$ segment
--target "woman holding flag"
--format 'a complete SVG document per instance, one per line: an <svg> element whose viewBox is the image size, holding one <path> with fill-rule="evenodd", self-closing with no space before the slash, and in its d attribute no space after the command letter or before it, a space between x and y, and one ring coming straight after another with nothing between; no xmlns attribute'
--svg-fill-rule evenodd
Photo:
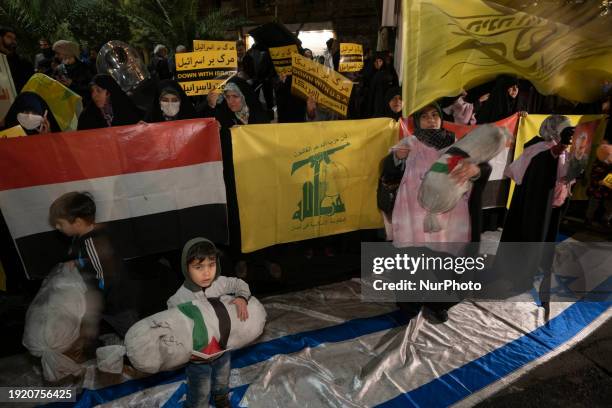
<svg viewBox="0 0 612 408"><path fill-rule="evenodd" d="M441 230L436 232L425 232L424 223L427 212L420 204L417 195L426 173L448 147L455 143L455 135L442 127L442 113L440 107L434 103L424 107L413 114L415 132L392 148L396 165L404 167L403 176L398 191L392 215L391 239L396 247L405 247L422 246L422 250L435 256L438 253L422 245L429 243L460 243L480 240L480 232L479 221L482 209L480 193L490 174L491 166L487 163L478 164L462 161L448 174L459 186L471 180L475 182L474 187L460 199L453 209L440 215ZM455 303L413 303L399 302L398 307L410 318L415 316L420 312L421 306L425 306L437 322L445 322L448 318L448 310Z"/></svg>

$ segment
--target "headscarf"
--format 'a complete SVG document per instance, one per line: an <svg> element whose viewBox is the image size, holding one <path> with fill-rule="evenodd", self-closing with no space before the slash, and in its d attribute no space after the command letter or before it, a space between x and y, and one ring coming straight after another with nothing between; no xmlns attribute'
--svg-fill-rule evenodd
<svg viewBox="0 0 612 408"><path fill-rule="evenodd" d="M384 102L387 89L399 86L398 76L393 66L388 66L385 61L384 56L377 54L372 65L373 73L369 85L365 85L366 79L364 77L364 85L368 87L365 94L365 99L362 108L362 115L366 118L375 117L379 108ZM375 70L373 64L377 59L383 59L383 65L379 70Z"/></svg>
<svg viewBox="0 0 612 408"><path fill-rule="evenodd" d="M249 108L246 102L244 95L238 86L234 83L228 83L225 87L224 92L233 92L239 95L241 99L241 109L234 113L237 119L243 123L248 125L249 113Z"/></svg>
<svg viewBox="0 0 612 408"><path fill-rule="evenodd" d="M518 85L518 78L507 75L501 75L496 79L495 84L490 94L489 98L483 105L477 116L479 123L491 123L505 118L519 111L518 100L518 96L515 98L509 97L508 90L511 86Z"/></svg>
<svg viewBox="0 0 612 408"><path fill-rule="evenodd" d="M270 119L260 103L250 85L244 80L235 76L225 84L225 89L235 89L234 86L237 86L243 98L243 105L248 107L248 124L269 123ZM215 110L215 118L220 122L222 129L224 128L228 129L235 125L243 124L236 114L230 110L225 100L219 102Z"/></svg>
<svg viewBox="0 0 612 408"><path fill-rule="evenodd" d="M385 103L378 107L377 114L376 116L381 117L387 117L392 118L397 121L401 116L403 112L395 112L390 108L389 104L392 99L397 95L402 96L402 92L401 87L397 86L393 86L386 91L384 98Z"/></svg>
<svg viewBox="0 0 612 408"><path fill-rule="evenodd" d="M109 104L100 110L92 100L85 109L79 118L78 130L108 127L108 123L104 116L112 115L111 126L118 126L135 124L142 119L142 113L112 77L106 74L98 74L92 79L91 86L96 85L103 89L107 90L110 94Z"/></svg>
<svg viewBox="0 0 612 408"><path fill-rule="evenodd" d="M41 116L44 116L46 111L51 133L62 132L50 108L41 96L33 92L26 91L19 94L14 101L6 115L5 120L5 127L10 128L18 125L17 114L29 111ZM38 132L24 129L27 134L35 134Z"/></svg>
<svg viewBox="0 0 612 408"><path fill-rule="evenodd" d="M150 123L161 122L165 121L165 118L160 106L160 99L163 94L172 94L178 97L180 101L180 109L174 120L190 119L196 117L196 113L192 103L180 85L175 80L163 80L159 82L153 105L151 109L146 116L145 121Z"/></svg>
<svg viewBox="0 0 612 408"><path fill-rule="evenodd" d="M542 140L533 142L526 147L520 157L507 167L504 172L504 175L514 180L517 185L521 185L525 174L532 160L536 155L552 148L561 140L560 134L566 128L572 126L569 120L566 116L560 115L550 115L542 122L539 132L540 138L535 137ZM562 155L559 164L559 170L557 174L558 178L565 175L565 155Z"/></svg>
<svg viewBox="0 0 612 408"><path fill-rule="evenodd" d="M558 143L560 139L560 132L565 128L571 126L569 119L566 116L554 114L547 117L542 123L539 130L539 135L546 141L552 141Z"/></svg>
<svg viewBox="0 0 612 408"><path fill-rule="evenodd" d="M435 129L422 129L420 126L420 117L423 112L429 108L434 107L438 112L442 120L442 111L440 107L436 102L428 105L413 113L414 129L415 129L414 136L421 142L430 147L440 150L452 145L455 141L455 134L443 128Z"/></svg>

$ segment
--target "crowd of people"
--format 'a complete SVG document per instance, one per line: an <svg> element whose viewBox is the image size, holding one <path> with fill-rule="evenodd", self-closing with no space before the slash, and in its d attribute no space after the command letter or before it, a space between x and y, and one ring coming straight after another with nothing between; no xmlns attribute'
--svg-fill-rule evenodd
<svg viewBox="0 0 612 408"><path fill-rule="evenodd" d="M441 216L442 231L431 233L423 230L425 213L413 192L419 190L425 173L444 151L456 141L455 135L442 127L443 120L468 125L494 122L518 112L554 114L544 121L538 134L525 145L525 153L505 171L518 184L503 228L502 241L554 241L564 209L568 206L573 180L584 175L572 172L571 161L565 157L573 129L564 114L589 113L609 113L611 93L608 83L600 101L592 104L572 104L559 98L541 96L527 81L502 74L492 82L434 102L412 114L415 142L396 145L385 160L381 177L397 179L395 203L386 212L387 238L401 247L416 242L478 242L483 229L489 228L482 215L481 192L492 170L488 163L462 163L449 174L459 185L471 181L473 186L452 210ZM82 97L84 108L78 119L78 130L208 117L216 118L220 125L224 178L227 190L228 216L232 254L240 260L240 227L232 155L231 128L236 125L341 120L311 99L304 100L291 93L291 75L277 75L268 54L256 46L246 51L244 42L238 41L238 73L226 82L223 90L203 97L188 97L176 80L175 55L188 50L179 44L172 56L165 45L156 45L148 68L155 85L155 93L146 110L108 74L96 72L95 52L81 52L73 41L40 39L40 52L31 63L17 54L17 40L14 30L3 28L0 32L0 52L6 55L18 95L2 123L2 130L20 124L28 135L60 132L60 128L45 100L34 92L19 92L35 71L52 77ZM124 335L133 316L122 314L124 300L112 293L120 267L101 256L94 220L95 206L87 195L74 194L59 199L51 210L51 223L61 231L77 238L71 250L93 281L102 282L100 288L106 295L109 322L118 334ZM391 52L382 51L372 54L366 52L362 72L345 74L355 84L349 102L347 119L385 117L400 120L403 108L402 93ZM177 294L189 299L199 296L210 297L206 289L220 284L215 278L218 253L213 243L203 241L186 247L182 265L185 282ZM611 223L612 217L612 191L600 181L612 171L612 129L608 122L605 140L597 153L589 190L591 200L586 216L589 222ZM437 321L446 322L451 303L399 304L400 308L411 318L424 306L430 310ZM337 71L339 62L338 41L330 38L323 56L314 60ZM218 391L219 405L226 402L228 359L216 363L216 370L223 372ZM236 306L243 315L250 292L246 283L239 279L231 282L240 292ZM191 381L202 383L212 374L207 366L191 366L187 373ZM207 393L194 386L189 402L207 398ZM238 277L247 278L243 263L237 262ZM315 58L309 49L300 49L305 58ZM491 229L504 225L502 216ZM218 293L237 292L233 286ZM274 263L267 263L275 271Z"/></svg>

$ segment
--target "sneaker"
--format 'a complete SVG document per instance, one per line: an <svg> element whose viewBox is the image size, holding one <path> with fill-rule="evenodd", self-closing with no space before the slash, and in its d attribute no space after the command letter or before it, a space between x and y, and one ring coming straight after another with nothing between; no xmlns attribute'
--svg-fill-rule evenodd
<svg viewBox="0 0 612 408"><path fill-rule="evenodd" d="M402 314L408 321L417 316L421 310L422 305L421 303L407 302L397 302L397 306Z"/></svg>
<svg viewBox="0 0 612 408"><path fill-rule="evenodd" d="M448 312L446 309L436 310L429 309L429 316L434 318L433 319L428 319L431 323L436 324L440 324L444 323L449 320Z"/></svg>

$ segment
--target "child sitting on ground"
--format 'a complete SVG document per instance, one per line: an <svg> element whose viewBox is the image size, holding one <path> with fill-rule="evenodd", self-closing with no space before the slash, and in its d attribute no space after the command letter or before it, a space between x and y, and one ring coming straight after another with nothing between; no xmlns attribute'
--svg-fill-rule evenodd
<svg viewBox="0 0 612 408"><path fill-rule="evenodd" d="M125 270L124 262L112 246L107 230L95 221L96 205L89 193L69 192L56 199L52 204L49 211L49 224L73 239L68 254L68 260L74 261L89 289L88 299L98 296L102 301L102 307L101 318L122 338L133 323L139 319L136 310L132 307L130 294L122 292L121 280ZM99 316L94 311L92 315L86 316L82 330L82 335L90 340L95 339L98 329Z"/></svg>
<svg viewBox="0 0 612 408"><path fill-rule="evenodd" d="M243 321L248 319L247 303L250 296L249 284L240 279L221 276L219 260L219 252L212 242L204 238L194 238L186 243L183 249L181 259L181 266L185 280L183 284L167 302L169 308L176 307L181 304L197 300L210 302L217 314L221 335L218 348L214 350L206 351L206 354L213 354L224 349L230 330L229 316L218 298L223 295L233 294L236 298L231 302L236 305L238 317ZM186 368L186 373L188 389L185 407L197 407L208 406L209 396L212 390L213 399L216 407L230 407L228 395L230 368L230 354L226 352L215 358L208 360L193 358Z"/></svg>

